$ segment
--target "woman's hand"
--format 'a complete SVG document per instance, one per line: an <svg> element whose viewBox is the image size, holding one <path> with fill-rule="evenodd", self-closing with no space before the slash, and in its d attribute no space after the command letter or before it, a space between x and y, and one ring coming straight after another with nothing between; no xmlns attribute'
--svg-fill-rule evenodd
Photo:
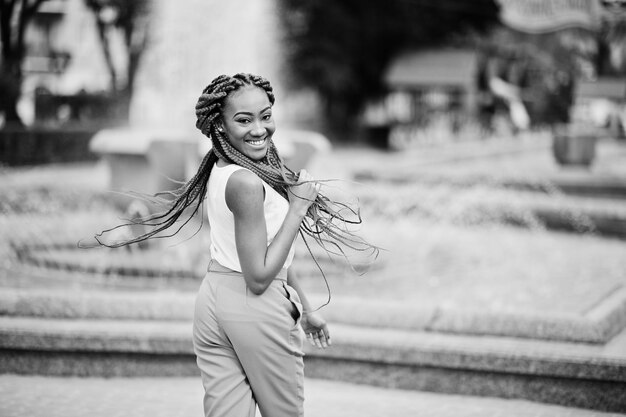
<svg viewBox="0 0 626 417"><path fill-rule="evenodd" d="M326 322L320 314L316 313L304 313L301 320L301 325L310 343L319 348L325 348L331 345L331 341L330 336Z"/></svg>
<svg viewBox="0 0 626 417"><path fill-rule="evenodd" d="M319 192L320 184L314 181L311 175L306 170L302 169L299 174L298 184L294 185L289 188L289 196L290 208L294 209L299 215L304 216L313 202L314 202Z"/></svg>

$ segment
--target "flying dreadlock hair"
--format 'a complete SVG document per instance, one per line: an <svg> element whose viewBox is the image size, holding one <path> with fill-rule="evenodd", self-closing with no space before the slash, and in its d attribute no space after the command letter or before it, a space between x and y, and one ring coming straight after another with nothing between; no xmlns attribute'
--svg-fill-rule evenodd
<svg viewBox="0 0 626 417"><path fill-rule="evenodd" d="M163 238L173 236L184 227L199 210L206 194L209 178L214 165L220 159L244 167L255 173L288 201L288 188L298 183L298 175L290 169L282 162L275 145L271 139L266 157L259 161L252 160L233 147L225 134L218 129L225 100L230 94L246 85L255 86L264 90L271 104L275 102L273 90L269 82L261 76L243 73L238 73L233 76L221 75L214 79L203 91L195 107L197 119L196 126L204 135L211 139L212 148L203 159L196 174L185 184L174 191L156 194L173 196L168 209L160 213L106 230L96 236L97 243L109 247L119 247L143 241L150 238ZM300 234L317 265L321 270L304 236L312 237L328 254L338 254L347 257L342 245L360 251L369 250L377 255L378 249L352 233L346 228L352 224L360 224L361 220L359 212L345 204L332 201L319 192L300 228ZM128 226L136 224L152 227L148 232L126 241L109 244L103 243L98 237L119 227ZM166 235L158 235L180 221L181 215L191 212L188 217L173 233Z"/></svg>

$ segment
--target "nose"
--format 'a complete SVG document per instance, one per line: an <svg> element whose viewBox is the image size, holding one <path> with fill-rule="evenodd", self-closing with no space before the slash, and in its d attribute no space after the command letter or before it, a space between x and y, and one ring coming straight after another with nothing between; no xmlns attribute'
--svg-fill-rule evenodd
<svg viewBox="0 0 626 417"><path fill-rule="evenodd" d="M265 133L265 129L263 125L260 121L255 121L251 127L251 129L250 134L257 137L263 136Z"/></svg>

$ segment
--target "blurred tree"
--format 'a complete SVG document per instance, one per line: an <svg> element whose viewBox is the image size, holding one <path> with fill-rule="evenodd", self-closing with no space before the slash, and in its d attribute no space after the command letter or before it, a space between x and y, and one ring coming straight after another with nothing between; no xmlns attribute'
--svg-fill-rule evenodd
<svg viewBox="0 0 626 417"><path fill-rule="evenodd" d="M149 42L149 29L151 0L84 0L86 4L94 14L105 60L110 76L110 93L117 98L118 114L122 119L127 120L129 115L130 102L134 89L135 79L142 55ZM115 39L114 35L116 31L121 34L125 48L126 60L124 68L119 69L113 55L113 43Z"/></svg>
<svg viewBox="0 0 626 417"><path fill-rule="evenodd" d="M485 72L485 76L491 79L496 78L502 80L519 89L522 100L528 111L532 125L551 125L569 122L569 111L573 102L574 84L575 80L583 72L585 63L590 62L595 50L588 31L579 29L565 29L552 33L534 34L524 33L505 27L497 27L480 42L480 49L487 63L481 70ZM500 107L500 111L508 112L508 106L503 102L496 100Z"/></svg>
<svg viewBox="0 0 626 417"><path fill-rule="evenodd" d="M366 2L355 0L282 0L281 7L286 30L286 40L292 81L295 85L310 87L319 92L325 103L326 114L331 126L338 128L348 128L367 100L378 96L384 92L383 74L390 61L401 51L411 48L430 47L439 45L461 36L482 31L498 20L498 8L493 0L477 0L470 2L451 0L393 0Z"/></svg>
<svg viewBox="0 0 626 417"><path fill-rule="evenodd" d="M520 88L523 100L528 109L533 125L554 125L570 122L570 110L574 102L574 93L576 81L582 79L591 80L601 76L626 76L626 0L613 0L603 6L599 30L573 27L542 33L525 33L506 27L497 28L479 44L492 68L484 68L488 75L498 77Z"/></svg>
<svg viewBox="0 0 626 417"><path fill-rule="evenodd" d="M518 29L515 24L508 27L498 27L480 42L482 52L484 56L483 62L488 62L480 70L486 74L486 78L497 77L520 89L524 103L528 109L533 125L556 125L570 122L570 110L574 102L575 83L580 80L592 80L600 76L616 77L626 75L626 0L596 0L600 7L599 26L578 24L563 28L557 25L554 29L539 31ZM571 7L581 7L592 3L571 3ZM513 6L524 6L524 2L507 2ZM569 6L566 2L561 6Z"/></svg>
<svg viewBox="0 0 626 417"><path fill-rule="evenodd" d="M0 42L1 46L0 69L0 113L4 115L6 125L13 125L24 126L17 111L17 103L20 97L23 78L22 63L26 53L25 34L26 29L44 0L0 0Z"/></svg>
<svg viewBox="0 0 626 417"><path fill-rule="evenodd" d="M604 10L602 27L596 39L598 46L598 53L596 63L598 75L626 75L626 0L604 0Z"/></svg>

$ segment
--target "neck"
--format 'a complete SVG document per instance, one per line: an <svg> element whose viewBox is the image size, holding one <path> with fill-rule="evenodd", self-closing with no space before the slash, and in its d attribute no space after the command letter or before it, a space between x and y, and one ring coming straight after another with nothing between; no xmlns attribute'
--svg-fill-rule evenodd
<svg viewBox="0 0 626 417"><path fill-rule="evenodd" d="M221 158L220 157L216 163L216 165L220 167L225 167L223 166L229 165L229 162Z"/></svg>

